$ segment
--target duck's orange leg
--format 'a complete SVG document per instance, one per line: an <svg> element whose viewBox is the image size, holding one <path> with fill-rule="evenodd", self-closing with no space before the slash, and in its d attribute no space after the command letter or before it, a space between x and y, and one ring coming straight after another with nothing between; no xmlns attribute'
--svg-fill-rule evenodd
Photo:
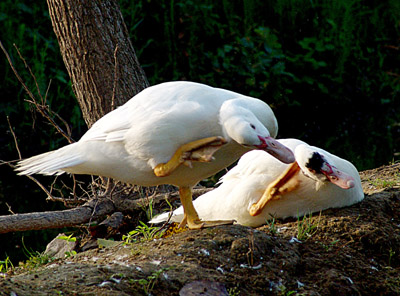
<svg viewBox="0 0 400 296"><path fill-rule="evenodd" d="M266 205L270 200L279 198L283 194L291 191L298 187L299 183L297 176L300 170L300 168L296 162L294 162L273 182L269 185L258 202L253 204L250 209L249 212L251 216L255 216L260 214L263 210Z"/></svg>
<svg viewBox="0 0 400 296"><path fill-rule="evenodd" d="M184 209L184 217L179 226L179 227L183 227L187 224L190 229L198 229L206 227L211 227L221 225L227 225L232 224L236 221L232 220L227 220L205 221L201 221L194 207L192 200L192 192L190 187L180 187L179 190L181 202Z"/></svg>

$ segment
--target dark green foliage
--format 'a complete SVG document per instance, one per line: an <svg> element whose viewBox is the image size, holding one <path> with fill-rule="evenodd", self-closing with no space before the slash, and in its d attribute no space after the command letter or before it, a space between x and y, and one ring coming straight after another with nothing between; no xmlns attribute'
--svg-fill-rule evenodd
<svg viewBox="0 0 400 296"><path fill-rule="evenodd" d="M135 14L134 26L128 24L133 41L149 79L153 84L172 79L188 79L230 89L261 98L274 106L280 125L280 137L297 137L329 150L353 161L359 169L367 169L398 159L400 142L399 127L399 34L400 6L398 1L363 1L359 0L325 1L308 1L278 1L265 3L258 1L204 1L200 3L192 1L173 2L141 1ZM124 11L127 22L131 22L129 9ZM127 7L126 1L121 1L122 7Z"/></svg>
<svg viewBox="0 0 400 296"><path fill-rule="evenodd" d="M273 107L279 121L280 129L279 137L296 137L328 150L350 160L361 170L378 166L399 159L400 145L400 76L399 46L400 2L396 0L371 1L351 0L320 1L300 0L258 1L254 0L214 1L186 1L122 0L120 4L135 50L151 84L172 80L192 80L236 91L263 99ZM71 124L74 139L78 139L85 129L52 29L45 1L17 1L5 0L0 2L0 39L10 54L17 69L29 87L38 95L34 82L13 47L14 42L35 74L42 96L46 93L50 81L47 103ZM0 52L0 76L2 96L0 100L0 159L10 160L18 157L5 116L9 116L18 139L23 158L67 144L24 100L28 98L12 72L4 56ZM61 206L44 202L44 194L29 180L18 176L9 168L2 166L0 184L0 213L7 214L6 202L17 212L52 210ZM48 238L38 240L35 233L29 233L25 240L28 246L36 250L35 241L47 242ZM10 245L21 244L19 234L4 236ZM0 252L0 260L7 257ZM52 182L45 177L40 180Z"/></svg>
<svg viewBox="0 0 400 296"><path fill-rule="evenodd" d="M7 50L19 74L38 99L39 97L34 81L25 67L13 45L17 47L35 75L41 93L44 98L51 79L51 82L47 97L47 103L73 126L75 137L79 137L83 124L78 106L74 99L68 76L59 52L58 43L52 31L51 23L45 1L32 2L28 1L0 1L0 39ZM67 143L48 123L44 121L39 113L35 112L30 104L24 101L29 99L10 67L2 51L1 53L0 66L1 95L0 102L0 160L7 160L18 159L18 154L7 121L7 115L18 139L20 151L23 157L27 157L56 148ZM25 177L16 176L15 171L3 164L0 171L0 215L10 214L6 204L10 205L12 211L19 213L62 209L63 205L45 202L45 196L38 186ZM43 249L43 242L49 242L59 231L54 230L41 233L36 231L18 233L2 234L1 239L5 243L0 248L0 258L5 258L4 249L17 264L19 259L25 259L22 252L21 244L23 236L28 247L36 250ZM44 178L44 184L52 182L50 178Z"/></svg>

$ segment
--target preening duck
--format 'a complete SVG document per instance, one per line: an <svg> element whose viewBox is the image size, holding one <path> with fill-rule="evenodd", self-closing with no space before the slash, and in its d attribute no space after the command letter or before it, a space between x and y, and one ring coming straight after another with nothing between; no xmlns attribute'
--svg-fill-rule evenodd
<svg viewBox="0 0 400 296"><path fill-rule="evenodd" d="M179 187L180 197L185 213L182 225L188 224L191 229L231 223L233 221L200 221L193 206L191 188L201 180L214 174L233 163L243 154L252 149L259 149L267 151L283 162L290 163L295 160L292 151L274 139L277 134L278 124L273 112L269 106L260 100L230 91L197 83L180 81L164 83L147 88L135 96L122 106L102 117L86 132L78 142L63 147L57 150L38 155L19 162L17 170L20 175L40 174L51 175L65 173L98 175L113 178L120 181L137 185L152 186L163 184L172 184Z"/></svg>
<svg viewBox="0 0 400 296"><path fill-rule="evenodd" d="M235 220L240 224L255 227L265 224L267 220L273 218L300 217L307 214L330 208L336 208L351 205L362 200L364 196L358 171L353 164L320 148L314 147L296 139L280 139L280 143L294 151L296 162L288 165L278 161L268 153L256 150L249 152L242 156L237 165L221 178L219 187L197 198L193 203L196 208L201 219L223 219ZM181 222L183 212L181 207L172 212L171 221ZM150 223L159 223L167 220L170 214L164 213L154 218Z"/></svg>

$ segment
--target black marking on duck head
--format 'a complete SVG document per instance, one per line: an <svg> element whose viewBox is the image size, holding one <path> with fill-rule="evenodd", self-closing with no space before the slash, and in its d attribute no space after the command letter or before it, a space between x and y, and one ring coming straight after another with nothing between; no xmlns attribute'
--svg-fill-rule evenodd
<svg viewBox="0 0 400 296"><path fill-rule="evenodd" d="M325 161L321 154L320 154L317 152L313 152L312 156L311 157L305 165L307 168L311 170L319 173Z"/></svg>

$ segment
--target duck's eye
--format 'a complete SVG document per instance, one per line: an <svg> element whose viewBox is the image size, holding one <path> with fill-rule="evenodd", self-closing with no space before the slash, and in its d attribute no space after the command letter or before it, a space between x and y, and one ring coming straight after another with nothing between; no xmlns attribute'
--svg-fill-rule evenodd
<svg viewBox="0 0 400 296"><path fill-rule="evenodd" d="M310 173L315 175L316 173L317 175L317 171L313 169L309 168L308 169ZM319 173L321 173L320 171Z"/></svg>
<svg viewBox="0 0 400 296"><path fill-rule="evenodd" d="M250 127L254 130L256 129L255 125L251 124L250 123Z"/></svg>

